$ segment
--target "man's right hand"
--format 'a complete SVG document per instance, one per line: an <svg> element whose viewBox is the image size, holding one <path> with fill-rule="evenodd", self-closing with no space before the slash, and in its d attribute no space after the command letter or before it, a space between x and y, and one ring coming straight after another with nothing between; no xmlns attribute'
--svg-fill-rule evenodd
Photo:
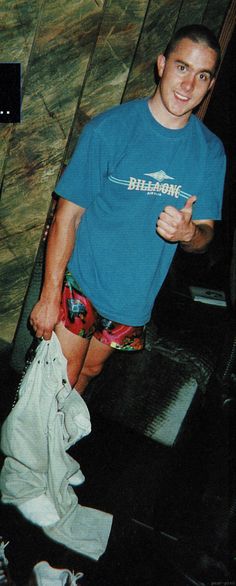
<svg viewBox="0 0 236 586"><path fill-rule="evenodd" d="M41 338L42 336L45 340L49 340L51 338L52 332L55 326L59 322L60 308L60 303L59 301L51 303L52 301L48 302L42 299L40 299L36 304L33 309L30 316L29 321L35 333L36 337Z"/></svg>

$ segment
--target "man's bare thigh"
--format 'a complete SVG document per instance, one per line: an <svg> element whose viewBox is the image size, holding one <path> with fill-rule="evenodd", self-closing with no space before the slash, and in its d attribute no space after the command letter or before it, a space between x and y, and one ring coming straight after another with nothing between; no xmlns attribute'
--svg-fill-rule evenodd
<svg viewBox="0 0 236 586"><path fill-rule="evenodd" d="M82 337L78 335L71 333L61 322L55 326L55 332L60 342L63 354L67 360L67 366L68 376L71 386L74 386L75 383L83 366L86 355L90 344L90 340Z"/></svg>

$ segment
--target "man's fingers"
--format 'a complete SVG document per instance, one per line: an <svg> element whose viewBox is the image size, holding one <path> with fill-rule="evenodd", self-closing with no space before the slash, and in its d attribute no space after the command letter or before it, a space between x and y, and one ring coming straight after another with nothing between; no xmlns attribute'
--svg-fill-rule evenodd
<svg viewBox="0 0 236 586"><path fill-rule="evenodd" d="M160 219L159 219L157 223L157 227L158 229L163 231L163 232L167 231L171 233L169 234L173 234L176 228L176 224L175 222L170 224L169 222L164 221Z"/></svg>
<svg viewBox="0 0 236 586"><path fill-rule="evenodd" d="M43 338L46 340L50 340L52 335L52 331L51 329L49 330L44 330L43 334Z"/></svg>
<svg viewBox="0 0 236 586"><path fill-rule="evenodd" d="M35 334L36 338L47 340L50 340L52 335L52 331L46 330L42 330L36 330Z"/></svg>
<svg viewBox="0 0 236 586"><path fill-rule="evenodd" d="M160 218L163 214L166 214L166 216L170 216L171 218L175 218L176 216L179 212L174 206L167 206L162 210L164 211L160 214Z"/></svg>
<svg viewBox="0 0 236 586"><path fill-rule="evenodd" d="M34 331L36 338L44 338L42 339L49 340L51 337L52 333L52 329L50 328L45 329L45 328L38 326L40 325L35 324L33 320L30 320L30 323Z"/></svg>
<svg viewBox="0 0 236 586"><path fill-rule="evenodd" d="M164 208L163 213L162 211L159 218L163 221L166 221L168 224L168 217L169 219L178 221L180 217L180 212L184 212L186 211L191 214L192 212L192 207L195 202L198 198L194 195L190 196L186 202L184 207L180 210L179 210L173 206L169 206L169 205Z"/></svg>

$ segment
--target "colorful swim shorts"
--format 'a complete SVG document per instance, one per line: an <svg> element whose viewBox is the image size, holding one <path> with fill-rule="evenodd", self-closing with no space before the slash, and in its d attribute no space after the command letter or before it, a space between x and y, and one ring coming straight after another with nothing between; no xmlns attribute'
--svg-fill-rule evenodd
<svg viewBox="0 0 236 586"><path fill-rule="evenodd" d="M93 306L89 299L85 296L78 284L70 272L66 270L62 295L60 319L66 328L73 333L87 339L94 337L101 342L117 349L130 351L143 350L145 339L145 326L129 326L112 321L100 315Z"/></svg>

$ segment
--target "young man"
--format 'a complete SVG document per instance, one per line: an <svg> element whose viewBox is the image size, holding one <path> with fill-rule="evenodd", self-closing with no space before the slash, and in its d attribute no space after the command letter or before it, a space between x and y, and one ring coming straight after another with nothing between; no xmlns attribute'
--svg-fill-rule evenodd
<svg viewBox="0 0 236 586"><path fill-rule="evenodd" d="M202 124L192 113L213 85L220 58L220 48L217 40L209 29L200 25L191 25L179 30L168 45L165 54L159 55L157 65L160 81L154 95L149 99L139 99L120 105L96 117L85 127L71 160L55 189L60 198L48 239L45 278L40 299L31 313L30 321L38 337L50 338L54 328L68 362L68 375L71 383L81 394L91 378L100 372L105 361L115 349L134 350L143 348L145 324L149 321L155 298L168 271L178 243L188 252L203 252L213 237L214 221L220 219L225 169L225 156L222 142ZM63 279L68 266L64 287L62 295Z"/></svg>

